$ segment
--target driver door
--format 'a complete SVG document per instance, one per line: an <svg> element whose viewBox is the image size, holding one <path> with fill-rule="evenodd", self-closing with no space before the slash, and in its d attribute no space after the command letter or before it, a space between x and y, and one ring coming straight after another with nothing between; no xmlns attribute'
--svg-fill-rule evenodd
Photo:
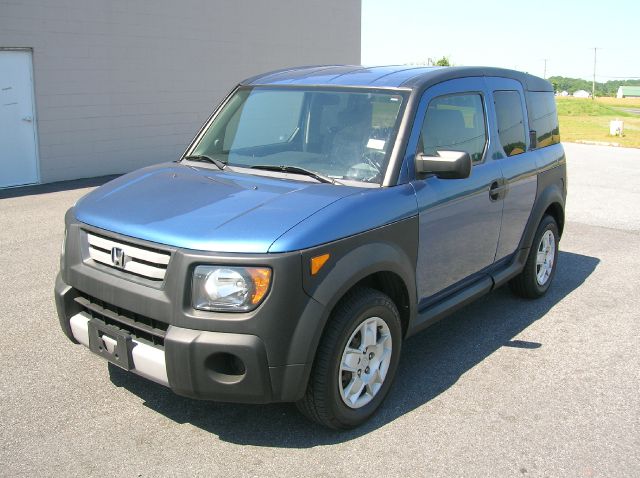
<svg viewBox="0 0 640 478"><path fill-rule="evenodd" d="M486 88L483 78L468 78L445 82L428 89L421 99L409 145L415 144L415 149L407 151L414 157L417 152L432 155L444 150L468 152L474 162L470 176L464 179L441 179L433 175L411 181L416 191L419 215L419 245L416 275L418 296L423 307L469 281L494 263L501 225L502 199L499 188L502 183L502 175L499 162L488 157L490 139Z"/></svg>

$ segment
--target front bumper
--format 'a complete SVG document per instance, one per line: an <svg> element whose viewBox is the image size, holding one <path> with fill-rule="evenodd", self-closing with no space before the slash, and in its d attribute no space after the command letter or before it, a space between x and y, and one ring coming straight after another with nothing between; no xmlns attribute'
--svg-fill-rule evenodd
<svg viewBox="0 0 640 478"><path fill-rule="evenodd" d="M126 339L131 348L127 368L132 372L171 388L177 394L199 399L252 403L295 401L302 397L305 391L315 348L326 317L326 308L305 293L301 286L301 259L299 253L253 257L225 256L173 249L165 280L160 286L151 287L140 281L131 280L119 271L95 264L87 259L82 234L89 226L73 222L67 225L68 233L62 269L56 280L55 297L61 327L71 341L89 346L89 322L105 320L99 314L129 314L143 319L152 318L150 331L162 327L161 338L141 335L134 329ZM192 310L190 303L190 278L195 265L203 263L255 263L271 266L274 272L271 292L262 305L253 312L240 314L208 313ZM124 241L148 247L143 241L120 237ZM127 337L127 326L122 326L116 334ZM121 366L115 359L101 352L102 356ZM120 327L118 320L106 325ZM87 301L95 301L87 310Z"/></svg>
<svg viewBox="0 0 640 478"><path fill-rule="evenodd" d="M303 364L295 364L280 366L269 366L264 342L256 335L196 330L173 326L168 326L162 347L145 340L132 337L130 353L130 371L169 388L177 394L198 399L247 403L267 403L277 401L297 401L304 392L310 367ZM79 307L75 299L79 292L62 281L59 274L56 280L55 297L61 326L68 338L89 348L89 322L97 319ZM109 360L118 365L114 359Z"/></svg>
<svg viewBox="0 0 640 478"><path fill-rule="evenodd" d="M169 382L167 376L165 355L164 351L146 343L133 339L133 346L131 350L131 371L162 385L169 386ZM88 348L90 347L89 330L89 323L93 318L86 312L80 312L69 318L69 324L73 338L79 343ZM114 344L110 344L111 346L107 352L111 354L115 353Z"/></svg>

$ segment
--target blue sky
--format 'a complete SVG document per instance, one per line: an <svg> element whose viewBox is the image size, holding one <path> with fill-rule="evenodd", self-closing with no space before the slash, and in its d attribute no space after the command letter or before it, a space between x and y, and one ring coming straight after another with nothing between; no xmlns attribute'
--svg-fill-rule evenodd
<svg viewBox="0 0 640 478"><path fill-rule="evenodd" d="M593 48L598 46L596 76L598 81L627 77L640 78L640 0L621 0L606 2L564 0L527 2L520 0L488 0L435 2L423 0L362 0L362 63L366 65L383 64L426 63L428 59L449 56L453 64L497 66L521 70L540 76L544 75L544 59L547 58L547 77L556 75L591 79L593 72Z"/></svg>

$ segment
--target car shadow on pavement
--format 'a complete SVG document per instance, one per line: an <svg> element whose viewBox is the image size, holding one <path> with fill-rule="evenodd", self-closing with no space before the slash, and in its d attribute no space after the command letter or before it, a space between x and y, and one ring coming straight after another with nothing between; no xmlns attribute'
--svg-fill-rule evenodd
<svg viewBox="0 0 640 478"><path fill-rule="evenodd" d="M213 434L230 443L291 448L305 448L347 441L366 434L425 404L451 387L465 373L502 346L522 348L524 353L532 353L545 344L513 339L536 320L544 320L548 311L585 281L601 261L597 258L561 251L557 274L546 296L537 300L525 300L513 296L507 287L503 287L455 313L405 342L397 375L388 397L371 420L355 430L339 432L328 430L305 419L291 404L247 405L199 401L177 396L169 390L109 364L110 377L113 383L144 399L145 405L178 423L188 423Z"/></svg>

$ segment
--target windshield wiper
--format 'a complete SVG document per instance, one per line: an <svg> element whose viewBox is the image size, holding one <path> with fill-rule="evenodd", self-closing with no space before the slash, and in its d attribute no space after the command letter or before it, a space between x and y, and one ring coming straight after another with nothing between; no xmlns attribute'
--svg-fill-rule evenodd
<svg viewBox="0 0 640 478"><path fill-rule="evenodd" d="M206 155L190 155L192 156L187 156L182 159L193 161L206 162L216 165L221 171L226 167L226 163Z"/></svg>
<svg viewBox="0 0 640 478"><path fill-rule="evenodd" d="M305 175L313 178L322 183L337 184L343 184L338 181L334 179L316 172L311 171L300 167L294 166L289 166L283 165L279 166L273 165L255 165L250 168L255 169L273 171L287 172L289 173Z"/></svg>

